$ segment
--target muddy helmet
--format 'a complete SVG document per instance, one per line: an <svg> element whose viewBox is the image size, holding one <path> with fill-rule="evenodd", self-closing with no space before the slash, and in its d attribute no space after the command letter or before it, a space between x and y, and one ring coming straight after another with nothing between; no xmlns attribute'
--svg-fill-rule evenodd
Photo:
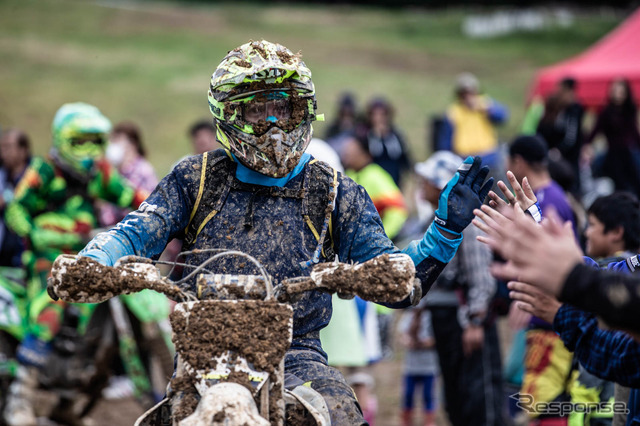
<svg viewBox="0 0 640 426"><path fill-rule="evenodd" d="M234 154L241 163L253 170L271 177L283 177L293 170L310 142L312 135L312 121L322 117L316 115L315 89L311 79L311 72L300 58L282 45L263 40L249 42L229 52L212 75L208 97L210 111L213 115L219 142Z"/></svg>
<svg viewBox="0 0 640 426"><path fill-rule="evenodd" d="M53 146L51 153L56 162L69 171L81 176L87 175L94 169L95 161L104 155L106 147L106 137L111 128L111 122L94 106L80 102L64 104L57 112L52 123Z"/></svg>

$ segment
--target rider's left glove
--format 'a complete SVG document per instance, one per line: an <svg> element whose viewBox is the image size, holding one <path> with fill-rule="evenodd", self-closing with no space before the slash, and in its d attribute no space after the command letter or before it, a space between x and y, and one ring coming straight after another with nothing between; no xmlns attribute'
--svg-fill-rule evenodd
<svg viewBox="0 0 640 426"><path fill-rule="evenodd" d="M438 208L435 213L435 223L440 229L459 236L465 228L469 225L474 217L473 210L481 207L493 184L493 177L484 182L489 170L488 166L482 166L482 161L480 157L467 157L454 176L447 184L441 193L438 204Z"/></svg>

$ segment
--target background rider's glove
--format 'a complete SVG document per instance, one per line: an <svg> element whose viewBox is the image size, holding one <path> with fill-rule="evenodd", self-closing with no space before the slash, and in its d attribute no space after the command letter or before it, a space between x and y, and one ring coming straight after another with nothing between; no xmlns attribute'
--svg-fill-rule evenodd
<svg viewBox="0 0 640 426"><path fill-rule="evenodd" d="M480 207L484 201L493 184L493 177L484 182L489 170L488 166L483 166L480 157L467 157L451 180L447 183L440 196L435 216L435 222L441 228L452 233L459 234L467 227L474 217L473 210Z"/></svg>

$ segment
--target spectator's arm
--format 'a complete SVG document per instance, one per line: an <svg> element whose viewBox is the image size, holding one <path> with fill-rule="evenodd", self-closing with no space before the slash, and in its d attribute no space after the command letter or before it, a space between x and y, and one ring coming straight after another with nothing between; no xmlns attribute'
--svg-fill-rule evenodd
<svg viewBox="0 0 640 426"><path fill-rule="evenodd" d="M553 328L558 333L568 350L572 351L582 366L588 371L598 377L607 380L614 381L623 385L633 387L640 387L640 370L638 366L640 362L640 344L627 334L619 331L602 330L598 328L597 319L594 315L586 313L564 303L554 318Z"/></svg>
<svg viewBox="0 0 640 426"><path fill-rule="evenodd" d="M578 264L573 268L565 281L558 299L590 312L596 313L611 326L635 332L640 332L640 277L607 271L597 270L583 264Z"/></svg>
<svg viewBox="0 0 640 426"><path fill-rule="evenodd" d="M487 111L487 115L490 121L495 124L501 124L505 123L508 119L509 113L508 108L504 105L492 99L491 98Z"/></svg>

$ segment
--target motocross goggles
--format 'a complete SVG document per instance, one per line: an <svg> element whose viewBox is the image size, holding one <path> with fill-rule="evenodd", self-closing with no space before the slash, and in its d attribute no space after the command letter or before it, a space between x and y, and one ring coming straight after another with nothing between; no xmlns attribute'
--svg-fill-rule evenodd
<svg viewBox="0 0 640 426"><path fill-rule="evenodd" d="M209 96L210 108L213 114L218 120L234 127L244 133L259 136L264 135L271 127L277 127L287 133L291 132L303 122L310 122L316 119L315 112L315 100L310 92L291 87L279 87L271 89L251 91L243 91L234 96L230 96L223 101L216 100L213 96Z"/></svg>
<svg viewBox="0 0 640 426"><path fill-rule="evenodd" d="M290 96L287 92L281 91L273 91L271 92L265 92L252 96L243 103L242 108L242 120L248 123L255 124L261 121L275 123L280 120L289 120L291 117L292 108Z"/></svg>

